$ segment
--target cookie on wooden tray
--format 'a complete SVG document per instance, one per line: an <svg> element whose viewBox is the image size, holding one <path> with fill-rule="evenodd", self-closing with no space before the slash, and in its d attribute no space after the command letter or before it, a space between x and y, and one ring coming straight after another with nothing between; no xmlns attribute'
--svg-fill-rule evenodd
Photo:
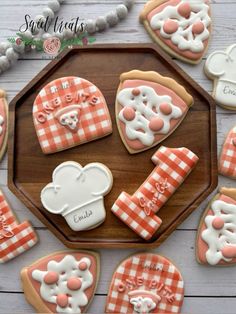
<svg viewBox="0 0 236 314"><path fill-rule="evenodd" d="M219 159L219 166L218 164L219 172L220 174L231 178L236 179L236 125L235 127L231 129L227 136L223 145L221 153Z"/></svg>
<svg viewBox="0 0 236 314"><path fill-rule="evenodd" d="M45 186L41 192L41 201L45 209L54 214L61 214L73 231L89 230L98 226L105 221L106 214L103 197L110 192L113 182L113 177L111 171L104 165L100 163L90 163L83 167L78 163L71 161L67 161L56 167L52 175L52 182Z"/></svg>
<svg viewBox="0 0 236 314"><path fill-rule="evenodd" d="M152 253L139 253L141 254L136 254L122 261L115 271L113 275L108 294L105 312L117 314L118 313L124 314L133 313L160 313L165 314L180 313L184 297L184 284L182 276L176 267L165 257Z"/></svg>
<svg viewBox="0 0 236 314"><path fill-rule="evenodd" d="M214 83L212 95L215 100L216 100L217 104L221 106L226 109L232 110L236 110L236 49L236 44L230 46L224 51L216 51L210 54L206 61L205 66L205 72L208 77L213 80Z"/></svg>
<svg viewBox="0 0 236 314"><path fill-rule="evenodd" d="M116 118L117 124L121 138L128 151L132 154L141 152L159 144L175 130L183 120L189 109L193 104L193 99L191 95L186 92L185 88L172 79L161 75L153 71L145 72L134 70L120 75L120 84L118 88L116 99Z"/></svg>
<svg viewBox="0 0 236 314"><path fill-rule="evenodd" d="M61 252L57 252L38 260L31 265L22 269L21 276L24 294L28 302L35 308L38 313L57 313L76 314L85 313L94 295L99 277L100 269L99 258L98 254L87 251L63 251Z"/></svg>
<svg viewBox="0 0 236 314"><path fill-rule="evenodd" d="M207 49L211 31L211 23L210 4L208 0L153 0L146 3L140 15L140 19L149 34L156 43L172 56L188 63L195 64L200 62L204 54Z"/></svg>
<svg viewBox="0 0 236 314"><path fill-rule="evenodd" d="M236 263L236 188L226 188L224 187L220 189L220 193L215 196L207 207L201 219L198 231L196 246L196 253L198 262L202 264L207 264L213 266L228 266Z"/></svg>
<svg viewBox="0 0 236 314"><path fill-rule="evenodd" d="M112 212L130 228L145 240L149 240L159 228L162 223L162 221L156 214L159 210L168 200L189 175L198 162L198 157L193 152L186 148L169 148L161 146L152 157L152 161L156 166L155 168L145 181L132 196L125 192L121 193L111 208Z"/></svg>
<svg viewBox="0 0 236 314"><path fill-rule="evenodd" d="M5 197L0 189L0 263L5 263L32 248L38 241L36 233L31 225L28 221L24 221L23 223L19 223L16 218Z"/></svg>
<svg viewBox="0 0 236 314"><path fill-rule="evenodd" d="M33 109L33 120L40 145L43 153L48 154L60 151L88 142L98 139L112 133L112 125L110 116L104 96L96 86L90 82L82 78L76 77L64 77L55 80L47 84L39 93L34 102Z"/></svg>
<svg viewBox="0 0 236 314"><path fill-rule="evenodd" d="M0 90L0 160L1 162L3 155L4 157L5 150L6 152L8 133L8 105L6 99L6 93L1 88Z"/></svg>

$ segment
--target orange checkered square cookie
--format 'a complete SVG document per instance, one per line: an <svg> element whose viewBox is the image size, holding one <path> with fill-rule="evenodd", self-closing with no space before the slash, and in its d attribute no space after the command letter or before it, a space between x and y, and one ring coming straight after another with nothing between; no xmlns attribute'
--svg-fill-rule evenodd
<svg viewBox="0 0 236 314"><path fill-rule="evenodd" d="M4 196L0 189L0 264L8 261L28 250L37 243L38 239L36 234L33 229L31 225L28 221L24 221L23 223L19 224L15 217Z"/></svg>
<svg viewBox="0 0 236 314"><path fill-rule="evenodd" d="M82 78L76 77L64 77L55 80L46 85L39 93L34 102L33 109L33 119L36 131L42 151L46 154L57 152L100 138L112 133L112 125L110 116L106 102L100 90L92 83Z"/></svg>
<svg viewBox="0 0 236 314"><path fill-rule="evenodd" d="M105 313L119 313L123 314L134 313L161 313L163 314L180 313L181 308L184 296L184 283L181 275L177 268L166 258L156 254L148 253L140 253L132 256L124 260L118 267L113 275L107 299Z"/></svg>
<svg viewBox="0 0 236 314"><path fill-rule="evenodd" d="M160 218L155 215L158 211L167 201L186 178L193 169L198 161L198 157L193 152L186 148L169 148L162 146L156 152L153 156L152 160L156 166L155 168L146 180L132 196L131 196L125 192L122 192L112 207L112 212L118 217L143 239L149 240L161 225L162 221Z"/></svg>
<svg viewBox="0 0 236 314"><path fill-rule="evenodd" d="M219 161L219 173L225 176L232 177L234 180L236 177L236 127L233 127L235 128L231 129L227 136L223 146Z"/></svg>

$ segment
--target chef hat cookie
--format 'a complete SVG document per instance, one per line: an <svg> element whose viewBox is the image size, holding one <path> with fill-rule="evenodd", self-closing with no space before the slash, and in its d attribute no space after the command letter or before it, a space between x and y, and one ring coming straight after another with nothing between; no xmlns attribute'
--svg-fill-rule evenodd
<svg viewBox="0 0 236 314"><path fill-rule="evenodd" d="M104 196L110 192L113 182L112 172L104 165L100 163L91 163L83 167L78 163L72 161L68 161L57 166L53 172L52 178L52 182L45 186L41 192L41 201L45 209L54 214L61 214L73 231L89 230L94 228L101 224L105 220L106 214L104 203Z"/></svg>
<svg viewBox="0 0 236 314"><path fill-rule="evenodd" d="M105 136L112 133L112 125L110 116L105 99L100 90L92 83L82 78L76 77L64 77L55 80L46 85L39 93L34 102L33 109L33 120L40 145L44 153L48 154L67 149Z"/></svg>
<svg viewBox="0 0 236 314"><path fill-rule="evenodd" d="M210 2L207 0L153 0L146 3L140 15L140 19L149 34L157 44L158 44L167 52L171 55L179 59L188 63L195 64L200 62L204 54L207 49L211 31L211 23Z"/></svg>
<svg viewBox="0 0 236 314"><path fill-rule="evenodd" d="M197 260L202 264L207 264L213 266L228 266L236 263L236 188L221 188L220 193L216 195L207 207L200 222L197 238L196 248Z"/></svg>
<svg viewBox="0 0 236 314"><path fill-rule="evenodd" d="M108 294L105 312L117 314L138 313L142 314L155 313L169 314L174 313L180 313L184 296L184 284L182 276L176 267L166 258L153 253L141 253L133 255L121 262L114 273L112 279Z"/></svg>
<svg viewBox="0 0 236 314"><path fill-rule="evenodd" d="M225 51L216 51L209 55L205 64L205 71L207 76L214 81L214 83L212 95L218 104L226 109L236 110L236 49L236 44L229 46Z"/></svg>
<svg viewBox="0 0 236 314"><path fill-rule="evenodd" d="M8 131L8 107L6 99L6 92L0 89L0 162L6 150L7 145Z"/></svg>
<svg viewBox="0 0 236 314"><path fill-rule="evenodd" d="M222 175L236 179L236 126L232 129L231 129L227 136L223 145L222 150L220 155L218 169L219 167L219 173Z"/></svg>
<svg viewBox="0 0 236 314"><path fill-rule="evenodd" d="M185 117L189 109L193 104L193 99L191 95L186 92L185 88L172 79L167 77L162 76L156 72L151 71L145 72L134 70L120 75L120 84L118 88L116 99L116 118L117 124L121 138L128 151L132 154L141 152L157 145L171 134L178 127Z"/></svg>

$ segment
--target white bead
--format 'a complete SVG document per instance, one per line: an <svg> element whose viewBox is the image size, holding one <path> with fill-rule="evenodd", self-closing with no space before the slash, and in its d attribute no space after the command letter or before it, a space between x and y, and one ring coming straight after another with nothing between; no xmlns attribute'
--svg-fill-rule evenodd
<svg viewBox="0 0 236 314"><path fill-rule="evenodd" d="M128 11L133 5L134 0L125 0L123 1L124 5L128 8Z"/></svg>
<svg viewBox="0 0 236 314"><path fill-rule="evenodd" d="M115 11L113 11L109 12L106 16L106 20L108 24L112 27L116 25L118 23L118 19L119 20L117 15Z"/></svg>
<svg viewBox="0 0 236 314"><path fill-rule="evenodd" d="M48 2L48 7L54 12L58 12L60 9L60 4L57 0L53 0Z"/></svg>
<svg viewBox="0 0 236 314"><path fill-rule="evenodd" d="M59 3L64 3L65 0L58 0Z"/></svg>
<svg viewBox="0 0 236 314"><path fill-rule="evenodd" d="M47 39L52 37L52 35L48 33L44 33L42 36L43 39Z"/></svg>
<svg viewBox="0 0 236 314"><path fill-rule="evenodd" d="M19 54L23 54L25 50L25 44L23 42L19 45L15 44L13 46L14 51L18 52Z"/></svg>
<svg viewBox="0 0 236 314"><path fill-rule="evenodd" d="M63 38L68 39L72 39L74 36L74 32L69 29L64 29L63 34Z"/></svg>
<svg viewBox="0 0 236 314"><path fill-rule="evenodd" d="M0 68L2 72L7 70L10 66L10 64L6 56L1 56L0 59Z"/></svg>
<svg viewBox="0 0 236 314"><path fill-rule="evenodd" d="M101 16L97 18L96 22L96 26L98 29L98 31L104 31L107 27L107 23L105 17Z"/></svg>
<svg viewBox="0 0 236 314"><path fill-rule="evenodd" d="M7 49L11 47L12 46L10 42L4 42L0 43L0 55L4 55Z"/></svg>
<svg viewBox="0 0 236 314"><path fill-rule="evenodd" d="M117 15L120 20L125 19L127 17L128 11L127 7L123 4L119 5L118 5L116 9L116 11Z"/></svg>
<svg viewBox="0 0 236 314"><path fill-rule="evenodd" d="M33 38L32 34L30 30L26 30L26 31L22 33L22 36L27 39L30 40Z"/></svg>
<svg viewBox="0 0 236 314"><path fill-rule="evenodd" d="M37 23L40 21L40 23L45 23L46 19L44 15L37 15L36 17L35 15L34 22Z"/></svg>
<svg viewBox="0 0 236 314"><path fill-rule="evenodd" d="M45 18L49 17L49 19L53 19L54 17L54 12L49 8L47 7L43 9L43 15Z"/></svg>
<svg viewBox="0 0 236 314"><path fill-rule="evenodd" d="M92 34L96 32L96 21L91 19L89 19L85 22L86 26L85 27L88 33L91 34Z"/></svg>
<svg viewBox="0 0 236 314"><path fill-rule="evenodd" d="M12 64L18 60L19 56L19 54L15 52L13 48L11 47L12 48L8 48L6 52L6 56L7 58Z"/></svg>
<svg viewBox="0 0 236 314"><path fill-rule="evenodd" d="M60 33L59 31L55 33L54 36L60 39L61 41L63 38L63 33Z"/></svg>

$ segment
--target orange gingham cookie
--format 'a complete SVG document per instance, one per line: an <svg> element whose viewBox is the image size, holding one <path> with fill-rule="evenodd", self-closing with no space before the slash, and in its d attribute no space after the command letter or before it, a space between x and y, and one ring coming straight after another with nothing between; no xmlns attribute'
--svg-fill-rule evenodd
<svg viewBox="0 0 236 314"><path fill-rule="evenodd" d="M0 263L4 263L28 250L37 243L38 239L31 225L28 221L22 222L24 223L18 224L18 223L1 190L0 191Z"/></svg>
<svg viewBox="0 0 236 314"><path fill-rule="evenodd" d="M77 77L63 77L55 80L46 85L39 93L35 100L33 107L33 118L36 131L42 151L46 154L57 152L100 138L112 133L112 124L106 102L100 90L92 83L84 79Z"/></svg>
<svg viewBox="0 0 236 314"><path fill-rule="evenodd" d="M186 148L169 148L161 146L152 157L152 161L157 165L155 168L146 180L132 196L131 196L125 192L122 192L112 207L112 212L118 217L142 238L149 240L161 225L162 221L160 218L155 215L162 206L163 206L176 190L184 181L195 166L198 161L198 157L193 152Z"/></svg>
<svg viewBox="0 0 236 314"><path fill-rule="evenodd" d="M151 253L140 253L132 256L123 261L116 270L113 276L108 294L105 313L159 313L165 314L163 313L179 313L183 302L184 294L184 283L181 274L173 264L167 258Z"/></svg>
<svg viewBox="0 0 236 314"><path fill-rule="evenodd" d="M219 173L225 176L231 177L235 179L236 177L236 127L234 127L228 134L224 143L220 157L219 162Z"/></svg>

